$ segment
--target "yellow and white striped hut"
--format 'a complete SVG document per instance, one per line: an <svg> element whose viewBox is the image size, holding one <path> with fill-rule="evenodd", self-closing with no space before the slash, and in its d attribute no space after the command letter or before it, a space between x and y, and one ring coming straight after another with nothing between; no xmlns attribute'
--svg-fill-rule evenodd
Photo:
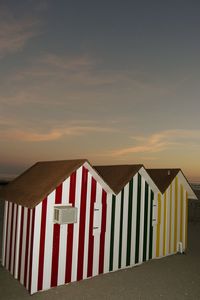
<svg viewBox="0 0 200 300"><path fill-rule="evenodd" d="M184 252L187 247L187 239L188 217L188 199L197 199L197 198L190 185L183 173L180 169L147 169L147 171L158 188L160 192L156 196L155 194L153 212L154 216L153 243L153 258L159 258L179 252Z"/></svg>

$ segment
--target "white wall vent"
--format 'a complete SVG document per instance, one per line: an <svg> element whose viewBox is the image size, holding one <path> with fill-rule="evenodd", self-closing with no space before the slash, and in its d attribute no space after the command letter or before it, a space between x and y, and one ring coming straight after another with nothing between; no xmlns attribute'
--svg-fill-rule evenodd
<svg viewBox="0 0 200 300"><path fill-rule="evenodd" d="M61 205L63 206L54 206L54 223L61 224L67 224L76 223L77 221L77 208L75 207L69 206L65 206Z"/></svg>

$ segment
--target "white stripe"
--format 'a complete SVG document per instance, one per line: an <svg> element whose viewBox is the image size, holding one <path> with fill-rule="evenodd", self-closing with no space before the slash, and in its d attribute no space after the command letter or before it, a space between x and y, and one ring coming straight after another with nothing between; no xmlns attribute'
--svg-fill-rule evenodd
<svg viewBox="0 0 200 300"><path fill-rule="evenodd" d="M123 218L123 222L122 239L122 255L121 268L126 267L126 263L127 249L127 228L128 212L128 208L129 190L129 184L127 184L124 189L124 205Z"/></svg>
<svg viewBox="0 0 200 300"><path fill-rule="evenodd" d="M8 203L6 200L4 203L4 216L3 227L3 231L2 246L3 244L2 253L2 265L5 266L5 252L6 254L5 248L6 244L5 246L6 241L7 231L7 219L8 207Z"/></svg>
<svg viewBox="0 0 200 300"><path fill-rule="evenodd" d="M42 202L36 206L35 209L35 220L34 229L33 248L33 252L32 269L32 273L31 290L31 294L37 292L38 278L38 271L39 259L40 241L41 220L42 203Z"/></svg>
<svg viewBox="0 0 200 300"><path fill-rule="evenodd" d="M90 173L88 172L87 190L86 207L86 215L85 232L84 250L83 273L83 279L86 278L87 278L87 274L88 260L88 252L89 234L89 229L90 213L91 195L91 180L92 178Z"/></svg>
<svg viewBox="0 0 200 300"><path fill-rule="evenodd" d="M29 277L30 263L30 259L31 243L31 237L32 227L32 223L33 211L34 210L30 209L30 220L29 235L28 250L28 258L27 271L26 286L27 290L28 289L29 283Z"/></svg>
<svg viewBox="0 0 200 300"><path fill-rule="evenodd" d="M181 214L180 209L180 203L181 187L180 182L181 181L177 180L177 190L178 194L177 209L177 246L180 241L180 212Z"/></svg>
<svg viewBox="0 0 200 300"><path fill-rule="evenodd" d="M136 232L136 227L137 209L137 201L138 179L138 175L136 174L133 179L133 200L132 217L132 228L131 245L131 258L130 262L132 266L133 265L135 264L135 250Z"/></svg>
<svg viewBox="0 0 200 300"><path fill-rule="evenodd" d="M162 257L163 257L163 235L164 219L164 195L165 194L161 195L161 211L160 222L161 220L160 227L160 239L159 256Z"/></svg>
<svg viewBox="0 0 200 300"><path fill-rule="evenodd" d="M172 184L172 209L171 224L171 253L174 253L174 222L175 212L174 214L175 210L175 179Z"/></svg>
<svg viewBox="0 0 200 300"><path fill-rule="evenodd" d="M11 221L12 207L12 203L10 202L9 201L8 208L9 215L8 220L7 236L7 241L6 256L6 267L8 270L9 265L10 253L10 243L11 227Z"/></svg>
<svg viewBox="0 0 200 300"><path fill-rule="evenodd" d="M166 208L167 212L166 219L166 255L170 254L169 253L169 246L170 230L170 186L167 190L166 197Z"/></svg>
<svg viewBox="0 0 200 300"><path fill-rule="evenodd" d="M60 285L65 283L65 277L66 265L66 261L67 241L67 224L64 224L60 225L60 233L59 248L58 267L58 278L57 285ZM70 181L70 177L63 182L62 189L62 204L68 205L69 203L69 193Z"/></svg>
<svg viewBox="0 0 200 300"><path fill-rule="evenodd" d="M11 273L13 276L13 271L14 255L14 250L15 234L16 220L17 204L14 204L14 211L13 222L12 237L12 242L11 257Z"/></svg>
<svg viewBox="0 0 200 300"><path fill-rule="evenodd" d="M183 236L183 248L185 251L186 247L185 233L186 213L186 202L187 204L186 197L186 193L187 193L183 187L183 234L182 232Z"/></svg>
<svg viewBox="0 0 200 300"><path fill-rule="evenodd" d="M112 203L112 194L108 194L107 197L107 207L106 224L105 241L104 258L104 273L105 273L109 272L109 268L110 252L110 244L111 226L111 221Z"/></svg>
<svg viewBox="0 0 200 300"><path fill-rule="evenodd" d="M150 226L152 226L152 219L150 224L150 219L151 203L151 189L149 185L148 186L148 207L147 222L147 240L146 255L146 260L149 260L149 251L150 235ZM153 243L152 246L153 248Z"/></svg>
<svg viewBox="0 0 200 300"><path fill-rule="evenodd" d="M144 215L145 193L145 181L143 177L142 176L141 185L141 198L140 215L140 230L139 247L139 263L142 263L143 259L143 251L144 235Z"/></svg>
<svg viewBox="0 0 200 300"><path fill-rule="evenodd" d="M120 225L120 221L121 203L121 193L122 195L121 191L116 197L115 204L116 202L115 209L115 216L114 233L114 237L113 258L113 270L117 270L118 268L119 250L119 239Z"/></svg>
<svg viewBox="0 0 200 300"><path fill-rule="evenodd" d="M152 254L152 258L156 258L156 250L157 234L157 228L158 224L154 223L153 230L153 245ZM157 211L158 209L158 194L156 191L154 194L153 206L154 205L154 201L156 202L157 206ZM151 219L151 224L153 224L153 220L152 221ZM153 219L153 211L152 213L152 219ZM157 217L157 212L156 215Z"/></svg>
<svg viewBox="0 0 200 300"><path fill-rule="evenodd" d="M50 288L51 284L51 279L52 259L52 255L53 235L53 230L54 226L53 219L54 210L55 198L55 189L47 198L47 206L46 225L45 244L44 259L44 263L43 282L43 288L44 290Z"/></svg>
<svg viewBox="0 0 200 300"><path fill-rule="evenodd" d="M81 191L82 173L82 171L83 167L80 167L77 171L76 187L75 200L75 207L77 207L77 223L74 224L73 243L72 262L72 267L71 280L72 282L77 280L77 269L78 251L78 240L79 234L80 216L80 209Z"/></svg>
<svg viewBox="0 0 200 300"><path fill-rule="evenodd" d="M96 204L99 208L98 214L99 224L99 228L93 230L94 240L94 244L93 261L93 273L92 271L93 276L97 275L99 272L99 258L100 242L100 238L102 213L102 189L101 185L97 182L96 195Z"/></svg>
<svg viewBox="0 0 200 300"><path fill-rule="evenodd" d="M26 242L27 226L27 214L28 210L25 206L24 208L24 212L23 229L22 245L21 262L21 268L20 281L23 285L24 283L24 273L25 263L26 247Z"/></svg>
<svg viewBox="0 0 200 300"><path fill-rule="evenodd" d="M17 225L16 242L16 248L15 259L15 263L14 278L17 279L18 277L18 273L19 257L19 251L20 235L20 230L21 216L21 212L22 206L18 205L18 216Z"/></svg>

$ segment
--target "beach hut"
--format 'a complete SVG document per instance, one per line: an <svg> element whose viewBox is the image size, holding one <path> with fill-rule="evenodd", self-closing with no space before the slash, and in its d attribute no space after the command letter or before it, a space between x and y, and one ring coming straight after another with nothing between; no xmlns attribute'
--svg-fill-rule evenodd
<svg viewBox="0 0 200 300"><path fill-rule="evenodd" d="M197 198L181 169L147 169L147 171L157 186L159 190L159 192L154 200L155 211L157 211L156 222L154 233L153 258L159 258L179 252L184 252L187 247L187 238L188 216L188 198L193 199L197 199Z"/></svg>
<svg viewBox="0 0 200 300"><path fill-rule="evenodd" d="M114 192L112 195L108 194L106 224L105 247L104 273L140 264L152 258L153 249L154 223L154 199L159 191L157 187L145 169L143 165L116 165L112 166L96 166L94 167L101 176L108 184Z"/></svg>
<svg viewBox="0 0 200 300"><path fill-rule="evenodd" d="M38 162L0 191L0 196L5 202L3 240L3 248L2 263L5 268L28 289L31 294L43 290L56 286L94 276L103 272L104 264L104 259L106 219L106 207L107 195L114 193L107 184L91 166L87 160L70 160L64 161Z"/></svg>

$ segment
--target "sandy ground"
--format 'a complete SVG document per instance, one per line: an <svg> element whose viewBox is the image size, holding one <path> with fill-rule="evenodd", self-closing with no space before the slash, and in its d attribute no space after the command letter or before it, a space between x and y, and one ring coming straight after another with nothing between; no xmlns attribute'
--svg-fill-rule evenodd
<svg viewBox="0 0 200 300"><path fill-rule="evenodd" d="M66 299L85 299L83 300L92 299L146 299L150 300L163 299L172 300L179 299L200 300L200 223L189 223L189 247L186 255L176 255L161 259L148 262L137 267L119 271L103 275L90 279L55 288L45 292L41 292L30 296L24 287L7 272L4 268L0 267L0 300L28 299L35 300L39 299L46 300L57 299L61 300Z"/></svg>

